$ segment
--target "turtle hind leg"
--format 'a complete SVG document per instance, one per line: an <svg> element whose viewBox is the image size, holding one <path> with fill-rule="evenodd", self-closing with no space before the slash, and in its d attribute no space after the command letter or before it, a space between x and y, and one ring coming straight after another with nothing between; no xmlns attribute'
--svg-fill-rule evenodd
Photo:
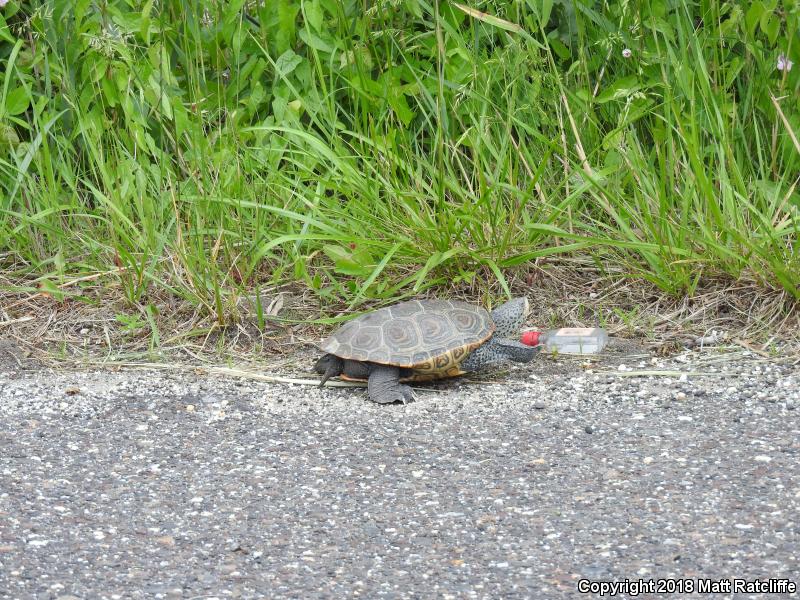
<svg viewBox="0 0 800 600"><path fill-rule="evenodd" d="M399 383L400 370L398 367L383 365L371 365L368 383L368 393L371 401L381 404L387 404L399 401L405 403L412 401L415 397L413 391L410 386Z"/></svg>
<svg viewBox="0 0 800 600"><path fill-rule="evenodd" d="M317 373L323 374L319 387L323 387L327 380L334 376L337 376L341 374L344 368L344 361L340 357L330 354L326 354L318 360L314 368Z"/></svg>

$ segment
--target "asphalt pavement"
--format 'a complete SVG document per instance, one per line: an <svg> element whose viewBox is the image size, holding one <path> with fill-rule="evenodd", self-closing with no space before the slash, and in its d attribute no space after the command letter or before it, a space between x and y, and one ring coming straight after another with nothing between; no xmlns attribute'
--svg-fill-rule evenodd
<svg viewBox="0 0 800 600"><path fill-rule="evenodd" d="M106 370L56 371L12 363L0 364L0 598L82 598L600 598L601 581L606 598L797 598L800 581L800 378L797 366L736 349L692 351L666 360L626 346L594 362L550 356L475 380L453 380L419 389L416 403L380 407L367 401L365 390L271 383L224 377L212 371ZM293 370L288 377L312 377Z"/></svg>

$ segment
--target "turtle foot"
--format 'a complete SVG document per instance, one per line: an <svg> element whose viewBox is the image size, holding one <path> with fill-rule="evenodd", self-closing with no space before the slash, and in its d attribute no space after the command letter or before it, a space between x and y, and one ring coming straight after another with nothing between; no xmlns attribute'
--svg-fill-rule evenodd
<svg viewBox="0 0 800 600"><path fill-rule="evenodd" d="M416 396L411 387L407 385L397 385L394 389L388 390L384 393L380 394L370 394L370 400L379 404L389 404L399 402L403 404L407 404L416 400Z"/></svg>
<svg viewBox="0 0 800 600"><path fill-rule="evenodd" d="M379 404L387 404L398 402L407 403L415 398L413 391L410 387L399 382L399 368L394 366L380 365L372 365L368 381L368 392L370 400Z"/></svg>

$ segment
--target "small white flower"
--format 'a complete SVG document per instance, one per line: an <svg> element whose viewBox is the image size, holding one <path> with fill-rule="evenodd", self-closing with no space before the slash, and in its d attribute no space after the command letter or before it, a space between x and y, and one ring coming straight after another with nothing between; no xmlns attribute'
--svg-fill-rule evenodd
<svg viewBox="0 0 800 600"><path fill-rule="evenodd" d="M628 57L629 59L632 55L632 53L631 49L627 48L626 48L622 50L622 56L627 59Z"/></svg>
<svg viewBox="0 0 800 600"><path fill-rule="evenodd" d="M791 70L793 66L793 62L784 55L780 54L777 61L777 69L780 71L787 71L787 72Z"/></svg>
<svg viewBox="0 0 800 600"><path fill-rule="evenodd" d="M9 0L0 0L0 8L6 6Z"/></svg>

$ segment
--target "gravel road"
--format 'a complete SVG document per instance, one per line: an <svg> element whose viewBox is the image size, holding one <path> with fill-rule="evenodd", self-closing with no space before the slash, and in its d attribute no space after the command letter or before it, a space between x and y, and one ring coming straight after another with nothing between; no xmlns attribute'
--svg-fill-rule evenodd
<svg viewBox="0 0 800 600"><path fill-rule="evenodd" d="M545 356L477 383L458 379L420 391L416 403L380 407L366 401L365 390L270 384L206 373L132 370L54 371L0 363L0 597L5 598L523 598L548 599L601 597L579 591L579 582L654 582L662 591L637 595L630 589L614 598L798 598L791 585L800 585L800 372L787 361L780 363L741 351L703 350L661 360L630 346L616 346L596 364ZM751 588L734 594L688 593L707 580L731 580L773 580L771 593Z"/></svg>

